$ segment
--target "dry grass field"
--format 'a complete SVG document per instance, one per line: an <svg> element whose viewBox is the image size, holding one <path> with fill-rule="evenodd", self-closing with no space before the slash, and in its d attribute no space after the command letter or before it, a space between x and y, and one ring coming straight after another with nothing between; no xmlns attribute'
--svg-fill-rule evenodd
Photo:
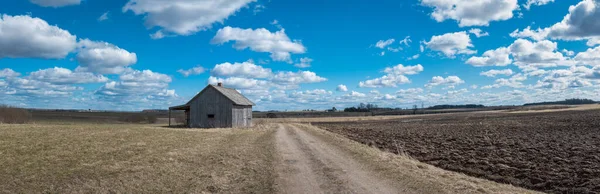
<svg viewBox="0 0 600 194"><path fill-rule="evenodd" d="M367 121L312 123L314 125L342 135L358 142L397 154L407 155L423 162L448 170L464 173L473 176L550 193L596 193L600 191L600 110L592 110L585 108L563 109L567 111L543 110L536 110L532 112L506 113L497 112L452 114L423 117L414 117L391 120L377 120Z"/></svg>
<svg viewBox="0 0 600 194"><path fill-rule="evenodd" d="M0 125L0 193L189 193L244 193L248 191L259 193L274 193L272 160L274 152L274 128L260 127L248 130L228 129L181 129L147 125L80 124L46 124Z"/></svg>
<svg viewBox="0 0 600 194"><path fill-rule="evenodd" d="M168 128L157 125L137 124L89 124L78 122L52 122L20 125L0 125L0 193L289 193L310 191L316 193L346 192L355 193L536 193L524 189L471 177L458 173L443 170L417 161L405 156L391 154L353 141L339 135L305 124L262 124L250 129L202 129ZM311 180L315 185L301 184ZM281 142L293 147L282 147ZM285 159L286 155L296 160ZM295 168L304 163L304 168Z"/></svg>

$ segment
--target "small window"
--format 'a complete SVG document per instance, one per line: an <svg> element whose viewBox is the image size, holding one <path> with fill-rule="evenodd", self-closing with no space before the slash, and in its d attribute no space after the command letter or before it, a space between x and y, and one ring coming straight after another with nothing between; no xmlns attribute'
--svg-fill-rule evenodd
<svg viewBox="0 0 600 194"><path fill-rule="evenodd" d="M208 118L215 118L215 115L213 114L208 114L208 116L207 114Z"/></svg>

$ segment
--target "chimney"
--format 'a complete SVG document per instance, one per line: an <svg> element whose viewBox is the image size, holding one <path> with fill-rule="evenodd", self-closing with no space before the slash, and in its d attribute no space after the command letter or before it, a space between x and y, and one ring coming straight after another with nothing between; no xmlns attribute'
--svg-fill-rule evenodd
<svg viewBox="0 0 600 194"><path fill-rule="evenodd" d="M222 82L218 82L217 86L222 87L223 87L223 86Z"/></svg>

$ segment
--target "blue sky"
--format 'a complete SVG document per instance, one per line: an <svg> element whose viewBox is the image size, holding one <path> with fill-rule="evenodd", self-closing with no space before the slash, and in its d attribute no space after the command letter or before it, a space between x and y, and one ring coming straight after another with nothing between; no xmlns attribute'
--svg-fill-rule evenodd
<svg viewBox="0 0 600 194"><path fill-rule="evenodd" d="M23 107L122 110L161 109L184 103L208 84L223 82L226 87L236 88L257 104L256 110L295 110L353 106L361 102L393 107L407 107L422 103L426 105L476 103L491 105L515 104L578 97L600 100L600 23L600 5L596 0L573 1L531 0L494 0L474 1L464 0L364 1L352 0L348 1L202 0L20 0L1 3L0 12L0 103Z"/></svg>

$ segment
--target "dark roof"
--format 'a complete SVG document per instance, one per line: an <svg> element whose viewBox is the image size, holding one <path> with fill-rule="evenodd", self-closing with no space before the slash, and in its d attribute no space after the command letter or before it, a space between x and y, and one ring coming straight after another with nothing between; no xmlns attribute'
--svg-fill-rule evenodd
<svg viewBox="0 0 600 194"><path fill-rule="evenodd" d="M226 88L224 87L209 85L212 86L218 91L228 98L234 102L234 104L239 105L253 106L256 105L236 90L231 88Z"/></svg>
<svg viewBox="0 0 600 194"><path fill-rule="evenodd" d="M187 104L183 104L185 105L173 106L174 107L169 107L169 110L187 110L191 107Z"/></svg>
<svg viewBox="0 0 600 194"><path fill-rule="evenodd" d="M255 106L255 104L248 99L237 91L237 90L231 88L227 88L213 85L209 85L200 92L184 105L183 105L176 107L171 107L174 108L178 108L182 107L187 106L196 98L201 95L204 91L210 87L214 88L215 89L220 93L233 102L233 104L237 105L250 106Z"/></svg>

